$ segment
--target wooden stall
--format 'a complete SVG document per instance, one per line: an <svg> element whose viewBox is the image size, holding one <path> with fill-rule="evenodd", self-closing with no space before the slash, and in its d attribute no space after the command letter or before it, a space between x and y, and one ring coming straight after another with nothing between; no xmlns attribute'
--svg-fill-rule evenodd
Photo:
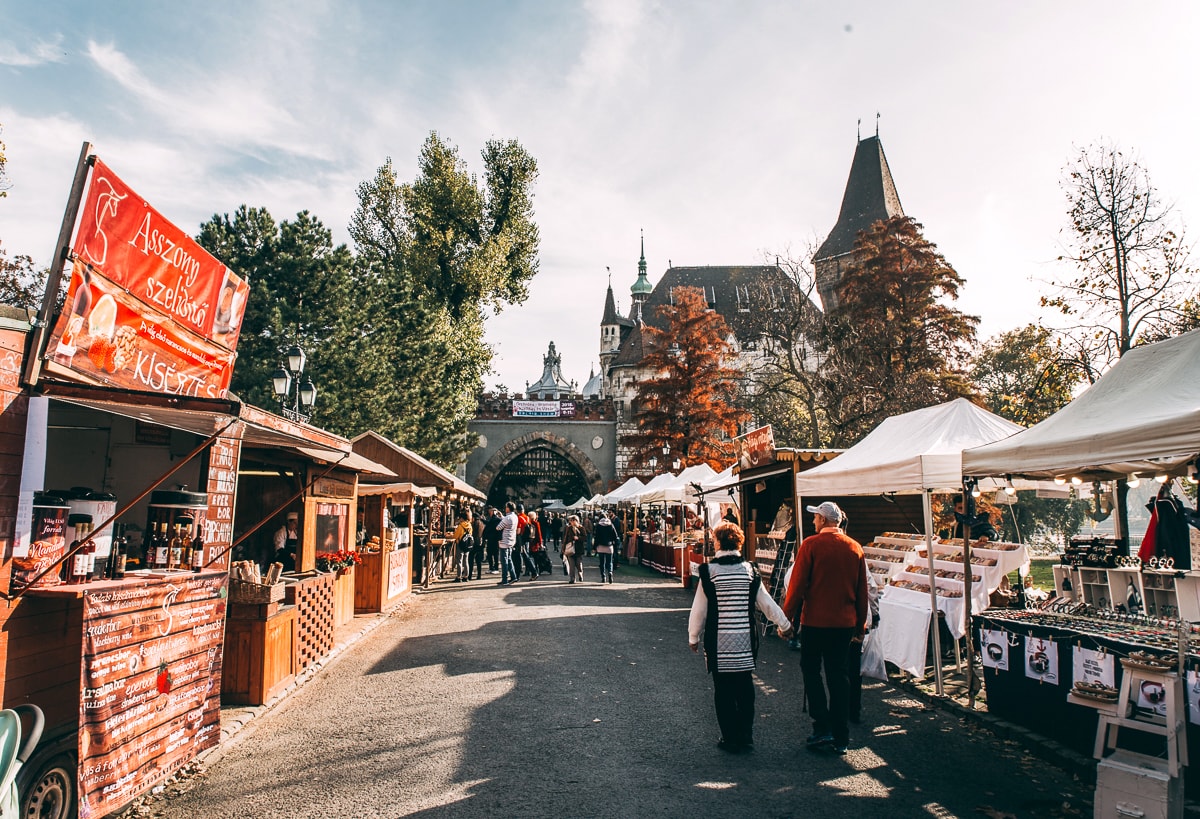
<svg viewBox="0 0 1200 819"><path fill-rule="evenodd" d="M354 606L357 614L385 611L402 601L412 590L412 552L414 512L417 500L436 496L436 489L407 482L385 484L360 484L358 513L363 543L360 547L362 562L356 569Z"/></svg>
<svg viewBox="0 0 1200 819"><path fill-rule="evenodd" d="M352 440L354 452L385 467L395 474L397 480L435 489L437 494L428 498L415 497L411 519L413 541L412 548L413 583L426 586L453 567L453 545L448 543L448 534L453 528L454 513L460 508L469 507L478 510L486 498L481 492L425 458L373 432L366 432Z"/></svg>

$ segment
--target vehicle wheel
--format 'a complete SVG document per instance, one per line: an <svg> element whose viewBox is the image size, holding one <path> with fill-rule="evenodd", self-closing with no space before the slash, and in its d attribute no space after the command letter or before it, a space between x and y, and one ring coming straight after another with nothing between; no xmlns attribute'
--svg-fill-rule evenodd
<svg viewBox="0 0 1200 819"><path fill-rule="evenodd" d="M42 761L32 760L37 770L26 768L21 771L21 818L26 819L73 819L77 816L76 781L76 765L69 755L61 754ZM30 772L31 776L25 777L26 771Z"/></svg>

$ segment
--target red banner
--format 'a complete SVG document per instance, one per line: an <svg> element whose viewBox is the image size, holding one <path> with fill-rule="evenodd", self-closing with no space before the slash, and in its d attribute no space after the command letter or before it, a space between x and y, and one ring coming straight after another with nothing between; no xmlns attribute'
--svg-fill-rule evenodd
<svg viewBox="0 0 1200 819"><path fill-rule="evenodd" d="M77 260L74 265L65 305L54 326L46 352L47 370L76 380L137 391L206 398L224 398L228 389L236 354L188 330L132 296L129 292Z"/></svg>
<svg viewBox="0 0 1200 819"><path fill-rule="evenodd" d="M185 328L229 350L235 350L249 288L247 284L128 187L100 159L95 158L88 194L82 205L73 253L76 257L127 291L136 299Z"/></svg>

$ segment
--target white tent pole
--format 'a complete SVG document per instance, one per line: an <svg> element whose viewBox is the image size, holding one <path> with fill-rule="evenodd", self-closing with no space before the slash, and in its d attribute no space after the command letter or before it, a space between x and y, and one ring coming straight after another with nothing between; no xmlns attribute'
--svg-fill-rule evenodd
<svg viewBox="0 0 1200 819"><path fill-rule="evenodd" d="M937 602L935 569L932 539L933 523L931 499L932 491L927 489L923 491L923 502L925 537L927 560L929 575L931 606L930 627L933 633L936 693L938 697L944 696L941 660L940 632L937 622Z"/></svg>

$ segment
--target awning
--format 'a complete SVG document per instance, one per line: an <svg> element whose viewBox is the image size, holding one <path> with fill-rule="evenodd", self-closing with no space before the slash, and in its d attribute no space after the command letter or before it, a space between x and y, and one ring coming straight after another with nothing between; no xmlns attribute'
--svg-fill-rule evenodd
<svg viewBox="0 0 1200 819"><path fill-rule="evenodd" d="M304 447L292 447L298 452L313 460L325 463L335 463L340 467L361 473L386 477L396 477L396 473L384 466L368 459L354 452L344 453L333 450Z"/></svg>
<svg viewBox="0 0 1200 819"><path fill-rule="evenodd" d="M359 496L400 495L405 495L417 497L432 497L437 494L437 489L433 487L423 487L407 481L387 484L359 484Z"/></svg>
<svg viewBox="0 0 1200 819"><path fill-rule="evenodd" d="M206 437L213 435L234 421L242 422L242 442L250 446L295 448L304 447L314 448L327 453L322 459L329 460L333 453L351 453L351 446L348 440L325 430L292 421L235 400L198 398L133 392L66 384L44 380L38 384L40 394L67 403Z"/></svg>

